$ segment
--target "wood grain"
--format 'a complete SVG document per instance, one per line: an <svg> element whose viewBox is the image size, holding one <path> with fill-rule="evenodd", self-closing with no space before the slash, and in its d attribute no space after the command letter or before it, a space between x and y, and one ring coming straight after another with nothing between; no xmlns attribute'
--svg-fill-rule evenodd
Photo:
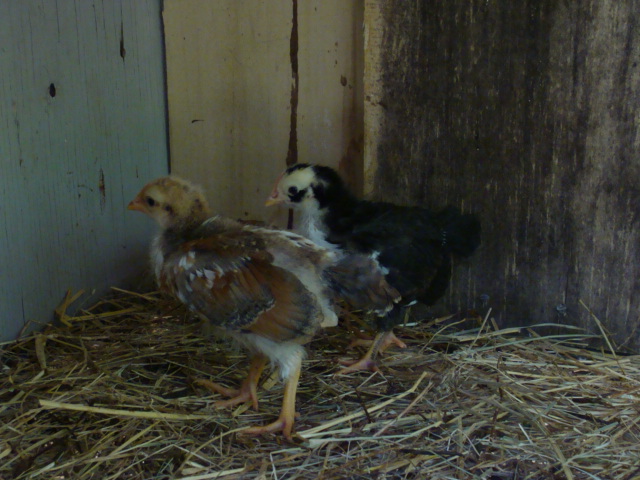
<svg viewBox="0 0 640 480"><path fill-rule="evenodd" d="M295 152L298 161L336 166L344 159L347 166L362 159L362 86L362 0L297 1L297 53L292 57L291 42L294 9L292 2L244 1L168 0L164 3L171 154L173 172L203 184L214 210L237 218L269 220L285 226L284 216L273 217L274 210L265 209L264 203L277 177L285 167L290 148ZM292 58L297 60L298 85L293 92ZM295 119L291 115L291 100L294 93L297 103ZM288 145L293 136L296 145Z"/></svg>
<svg viewBox="0 0 640 480"><path fill-rule="evenodd" d="M69 288L104 293L107 287L118 284L127 285L125 279L140 272L147 264L147 246L154 226L126 212L127 203L150 177L166 174L168 168L166 134L161 26L159 2L152 0L129 2L114 0L44 2L27 0L19 2L5 2L0 17L1 44L0 75L0 233L0 339L12 340L29 321L45 324L53 318L53 312Z"/></svg>
<svg viewBox="0 0 640 480"><path fill-rule="evenodd" d="M635 0L510 2L475 0L467 2L371 1L384 17L384 32L377 47L382 53L382 83L383 125L377 139L374 196L404 203L415 203L436 207L451 203L481 214L483 225L483 244L476 257L456 270L447 300L451 308L478 307L481 294L490 295L489 304L500 323L520 325L542 322L573 323L597 332L592 316L578 303L581 299L612 333L616 342L638 347L640 316L640 126L640 73L639 4Z"/></svg>

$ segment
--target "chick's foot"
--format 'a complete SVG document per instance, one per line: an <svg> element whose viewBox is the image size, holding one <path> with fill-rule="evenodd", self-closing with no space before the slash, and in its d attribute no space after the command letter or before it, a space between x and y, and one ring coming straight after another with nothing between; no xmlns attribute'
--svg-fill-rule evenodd
<svg viewBox="0 0 640 480"><path fill-rule="evenodd" d="M386 331L378 334L374 340L370 342L370 347L366 354L358 361L346 360L340 361L340 363L348 367L338 371L336 375L340 375L362 370L366 370L374 372L378 371L379 369L375 360L379 352L382 352L391 346L395 345L401 348L406 348L406 344L396 337L392 331ZM352 343L357 342L363 345L367 340L357 339Z"/></svg>
<svg viewBox="0 0 640 480"><path fill-rule="evenodd" d="M197 379L195 383L206 388L211 391L231 398L227 400L215 402L214 406L218 408L224 408L233 406L250 401L254 409L258 411L257 385L261 374L266 364L267 360L265 356L260 355L253 357L247 378L242 383L240 389L231 389L205 379Z"/></svg>

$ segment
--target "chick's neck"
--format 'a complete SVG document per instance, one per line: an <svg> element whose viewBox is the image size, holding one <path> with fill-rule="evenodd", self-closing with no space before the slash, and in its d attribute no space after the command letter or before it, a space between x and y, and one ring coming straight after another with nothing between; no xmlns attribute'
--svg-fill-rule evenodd
<svg viewBox="0 0 640 480"><path fill-rule="evenodd" d="M175 216L166 230L170 230L177 233L186 233L196 229L206 220L211 217L211 211L205 200L200 200L191 205L187 213L179 214L174 214Z"/></svg>

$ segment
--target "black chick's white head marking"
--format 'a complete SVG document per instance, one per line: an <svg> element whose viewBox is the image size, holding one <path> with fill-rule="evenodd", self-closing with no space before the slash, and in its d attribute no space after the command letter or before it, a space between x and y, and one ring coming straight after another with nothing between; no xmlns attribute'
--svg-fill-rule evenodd
<svg viewBox="0 0 640 480"><path fill-rule="evenodd" d="M342 184L340 177L331 169L321 166L306 164L296 164L286 169L277 181L266 205L283 204L294 209L305 210L312 210L323 209L327 204L328 196L333 188Z"/></svg>
<svg viewBox="0 0 640 480"><path fill-rule="evenodd" d="M317 182L313 171L313 167L307 164L297 164L286 169L277 181L267 204L272 204L283 203L287 206L294 208L299 208L310 201L314 199L314 188Z"/></svg>

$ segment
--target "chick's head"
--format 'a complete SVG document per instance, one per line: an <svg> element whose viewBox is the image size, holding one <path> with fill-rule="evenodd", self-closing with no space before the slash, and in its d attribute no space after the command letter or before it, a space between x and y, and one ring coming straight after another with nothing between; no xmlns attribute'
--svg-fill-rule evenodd
<svg viewBox="0 0 640 480"><path fill-rule="evenodd" d="M314 198L314 188L318 183L312 166L307 164L296 164L283 172L277 180L269 197L266 202L266 206L270 206L280 204L293 208L304 208L307 203Z"/></svg>
<svg viewBox="0 0 640 480"><path fill-rule="evenodd" d="M204 221L210 215L209 207L201 189L184 180L174 176L160 178L147 184L129 204L127 209L140 211L150 216L163 228L177 228Z"/></svg>

